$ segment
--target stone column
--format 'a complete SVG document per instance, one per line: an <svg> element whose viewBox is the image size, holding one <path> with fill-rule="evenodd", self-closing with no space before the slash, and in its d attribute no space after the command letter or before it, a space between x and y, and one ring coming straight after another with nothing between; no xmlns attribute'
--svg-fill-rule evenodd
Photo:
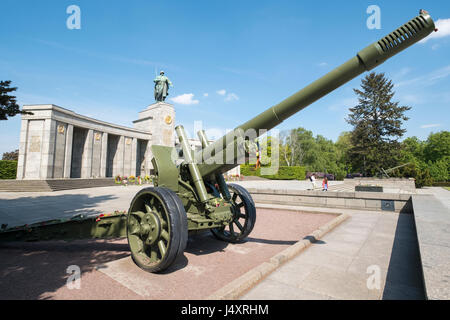
<svg viewBox="0 0 450 320"><path fill-rule="evenodd" d="M56 124L55 145L54 152L53 171L52 178L63 178L64 174L65 156L65 146L67 139L66 140L67 130L67 124L57 121Z"/></svg>
<svg viewBox="0 0 450 320"><path fill-rule="evenodd" d="M100 177L104 178L105 177L106 177L107 164L107 160L108 142L108 133L104 133L106 132L102 133L102 137L101 154L100 174Z"/></svg>
<svg viewBox="0 0 450 320"><path fill-rule="evenodd" d="M81 177L82 178L91 178L92 168L92 164L93 142L93 129L89 129L88 133L87 134L83 152L82 162Z"/></svg>
<svg viewBox="0 0 450 320"><path fill-rule="evenodd" d="M135 175L136 174L131 171L132 153L132 138L128 137L125 137L124 152L124 175L128 176L133 175Z"/></svg>
<svg viewBox="0 0 450 320"><path fill-rule="evenodd" d="M40 173L40 177L43 179L52 178L53 172L54 153L55 149L56 127L56 121L49 119L45 119L42 143L41 164Z"/></svg>
<svg viewBox="0 0 450 320"><path fill-rule="evenodd" d="M131 174L136 176L137 174L136 166L137 164L137 138L133 138L132 140L131 151Z"/></svg>
<svg viewBox="0 0 450 320"><path fill-rule="evenodd" d="M93 137L93 145L92 164L91 177L96 178L100 177L101 175L100 166L101 168L101 163L102 141L102 133L94 130Z"/></svg>
<svg viewBox="0 0 450 320"><path fill-rule="evenodd" d="M65 149L64 170L63 177L66 178L70 178L71 173L72 153L73 133L73 125L69 124L67 126Z"/></svg>
<svg viewBox="0 0 450 320"><path fill-rule="evenodd" d="M151 141L148 142L146 152L146 157L145 155L146 161L146 167L145 165L146 170L145 174L151 175L149 174L151 173L150 171L154 169L151 161L153 157L153 154L151 150L151 146L153 143L152 139Z"/></svg>
<svg viewBox="0 0 450 320"><path fill-rule="evenodd" d="M124 170L124 156L125 144L125 140L124 136L120 136L119 139L115 156L114 157L114 172L113 176L115 176L119 175L123 176L125 175Z"/></svg>
<svg viewBox="0 0 450 320"><path fill-rule="evenodd" d="M27 143L28 129L28 120L22 120L21 123L20 139L19 144L19 153L17 171L16 179L23 179L24 177L25 164L26 154Z"/></svg>

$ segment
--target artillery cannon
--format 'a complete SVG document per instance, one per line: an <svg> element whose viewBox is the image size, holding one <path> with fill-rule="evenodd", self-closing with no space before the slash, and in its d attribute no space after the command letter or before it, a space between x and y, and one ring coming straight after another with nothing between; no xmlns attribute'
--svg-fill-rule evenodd
<svg viewBox="0 0 450 320"><path fill-rule="evenodd" d="M38 224L17 229L3 229L0 233L0 240L101 238L127 236L133 260L142 269L152 272L157 272L166 269L184 252L189 232L209 229L217 239L234 243L243 241L253 229L256 219L255 205L250 194L242 186L226 183L222 174L240 164L239 160L248 148L249 131L258 136L265 130L270 130L286 119L357 76L374 68L396 54L429 35L435 28L434 22L428 13L422 10L420 14L383 38L358 52L357 55L298 92L246 122L213 143L209 144L204 132L200 131L198 135L202 144L202 151L192 152L183 126L177 126L176 131L182 150L178 153L175 148L155 145L151 146L154 157L152 161L157 177L154 182L154 187L144 188L137 193L132 200L127 214L105 217L73 219L66 222L52 222L46 225Z"/></svg>
<svg viewBox="0 0 450 320"><path fill-rule="evenodd" d="M410 164L411 164L411 162L407 162L409 163L402 164L398 166L393 167L385 170L385 169L381 167L379 170L379 175L378 173L379 178L383 178L385 175L387 178L391 178L390 177L388 173L389 172L391 172L397 169L401 168Z"/></svg>

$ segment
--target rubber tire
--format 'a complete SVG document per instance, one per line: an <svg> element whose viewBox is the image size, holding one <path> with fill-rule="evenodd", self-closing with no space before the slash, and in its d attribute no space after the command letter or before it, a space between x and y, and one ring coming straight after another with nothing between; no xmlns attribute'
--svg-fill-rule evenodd
<svg viewBox="0 0 450 320"><path fill-rule="evenodd" d="M161 189L165 189L169 196L171 196L177 206L180 217L180 239L179 246L177 254L177 257L182 256L186 248L188 239L188 225L187 214L180 198L175 192L170 189L161 187ZM175 260L177 259L176 257Z"/></svg>
<svg viewBox="0 0 450 320"><path fill-rule="evenodd" d="M212 234L218 239L224 241L232 243L239 243L244 241L253 229L256 221L256 210L254 202L250 194L246 189L241 186L237 184L228 184L228 188L234 189L234 193L237 193L241 198L244 203L244 208L248 216L244 225L244 230L238 237L234 238L230 237L222 232L224 229L217 228L211 229Z"/></svg>
<svg viewBox="0 0 450 320"><path fill-rule="evenodd" d="M163 271L169 267L178 257L183 254L187 240L187 219L185 210L181 203L181 199L176 200L177 196L173 191L167 188L159 187L150 187L141 190L136 194L131 202L128 213L130 217L133 207L138 199L146 194L153 194L159 198L167 213L166 218L168 218L169 230L169 240L167 249L165 256L156 264L148 265L139 260L131 249L131 247L128 235L128 222L127 225L127 237L133 261L142 269L149 272L155 273Z"/></svg>
<svg viewBox="0 0 450 320"><path fill-rule="evenodd" d="M250 229L248 230L247 235L250 234L254 227L256 220L256 207L253 199L247 189L237 184L227 184L230 186L234 188L239 190L251 203L252 204L251 208L253 211L253 213L251 215L253 218L252 224L250 225Z"/></svg>

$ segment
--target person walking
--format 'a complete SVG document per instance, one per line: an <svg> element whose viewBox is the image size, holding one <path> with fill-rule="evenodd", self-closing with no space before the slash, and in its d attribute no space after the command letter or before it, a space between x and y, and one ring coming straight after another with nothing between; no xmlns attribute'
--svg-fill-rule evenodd
<svg viewBox="0 0 450 320"><path fill-rule="evenodd" d="M322 183L323 190L321 191L327 191L328 189L328 180L326 176L325 174L325 176Z"/></svg>
<svg viewBox="0 0 450 320"><path fill-rule="evenodd" d="M310 177L310 180L312 184L312 190L316 189L315 188L315 180L316 180L314 175L313 173Z"/></svg>

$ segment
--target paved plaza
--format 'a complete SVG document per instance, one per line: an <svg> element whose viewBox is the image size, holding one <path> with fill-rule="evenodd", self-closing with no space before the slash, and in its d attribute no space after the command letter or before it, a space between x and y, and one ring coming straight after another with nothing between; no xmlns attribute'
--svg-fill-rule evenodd
<svg viewBox="0 0 450 320"><path fill-rule="evenodd" d="M350 218L310 247L304 252L275 271L259 284L242 297L242 299L285 299L289 300L356 299L360 300L373 299L424 299L424 291L422 283L418 248L414 228L413 215L407 214L372 212L367 212L352 210L346 210ZM372 275L379 276L379 282L372 285L370 280Z"/></svg>
<svg viewBox="0 0 450 320"><path fill-rule="evenodd" d="M303 253L274 272L242 297L242 299L307 299L311 300L338 299L448 299L450 276L448 272L448 261L450 254L448 243L448 229L450 217L450 192L440 187L426 187L417 191L417 193L428 197L425 202L420 203L420 208L416 203L415 214L404 214L385 212L374 212L351 210L345 210L350 218ZM373 282L375 274L379 271L379 287ZM424 286L424 275L421 268L424 268L426 288ZM418 217L426 221L417 221Z"/></svg>
<svg viewBox="0 0 450 320"><path fill-rule="evenodd" d="M258 215L255 231L246 243L238 245L221 244L208 235L207 242L213 241L212 247L205 247L199 236L190 237L185 261L181 261L175 271L157 276L143 272L131 262L126 240L76 241L73 245L63 242L7 245L2 247L2 253L20 254L2 267L2 288L9 288L13 285L7 279L16 281L37 275L25 266L19 267L21 260L36 263L45 256L44 271L55 257L60 267L68 263L76 264L77 254L86 267L84 278L87 290L80 295L66 290L64 286L65 272L58 271L58 279L52 279L53 290L32 290L22 298L81 299L99 297L107 299L174 299L194 298L201 299L269 258L284 248L303 238L328 221L330 214L346 213L350 217L340 225L270 274L258 284L244 293L240 299L314 299L425 299L426 295L420 258L423 252L419 251L414 214L334 208L290 206L275 204L257 204ZM20 225L57 218L67 218L77 214L92 215L127 210L131 199L142 186L114 186L108 187L49 192L0 193L0 222L9 226ZM212 277L222 267L226 267L220 273L228 275L214 287L197 288L180 296L174 288L166 292L163 284L168 280L174 287L188 279L199 280L203 274ZM307 190L311 187L309 181L261 181L237 181L246 188ZM417 191L417 196L433 197L433 201L442 208L440 212L448 213L450 206L450 192L442 188L425 188ZM45 277L37 281L38 288L46 287ZM343 182L333 182L330 188L345 187ZM285 214L294 211L309 212L300 219L301 214ZM436 276L441 270L435 268L432 274ZM269 228L279 222L283 223L277 228ZM445 246L436 246L442 253ZM107 292L115 292L113 297ZM3 299L8 296L3 292Z"/></svg>
<svg viewBox="0 0 450 320"><path fill-rule="evenodd" d="M334 215L319 213L301 213L293 211L257 208L257 224L245 243L233 244L215 239L209 231L196 235L190 236L184 255L162 274L149 273L139 268L131 259L127 239L113 240L79 240L68 243L61 241L48 241L28 243L12 243L0 244L0 299L189 299L205 299L216 291L300 240L335 217ZM79 266L81 271L81 290L70 290L65 286L68 275L65 271L69 265Z"/></svg>
<svg viewBox="0 0 450 320"><path fill-rule="evenodd" d="M75 215L82 214L87 216L114 212L115 210L122 211L127 211L130 203L134 196L143 186L113 186L107 187L69 190L53 192L0 192L0 219L2 224L6 224L10 227L38 222L47 220L63 218L69 218Z"/></svg>
<svg viewBox="0 0 450 320"><path fill-rule="evenodd" d="M450 191L440 188L424 188L419 190L419 194L413 196L415 223L417 227L417 237L421 254L421 258L427 295L427 299L444 300L450 299L450 263Z"/></svg>

